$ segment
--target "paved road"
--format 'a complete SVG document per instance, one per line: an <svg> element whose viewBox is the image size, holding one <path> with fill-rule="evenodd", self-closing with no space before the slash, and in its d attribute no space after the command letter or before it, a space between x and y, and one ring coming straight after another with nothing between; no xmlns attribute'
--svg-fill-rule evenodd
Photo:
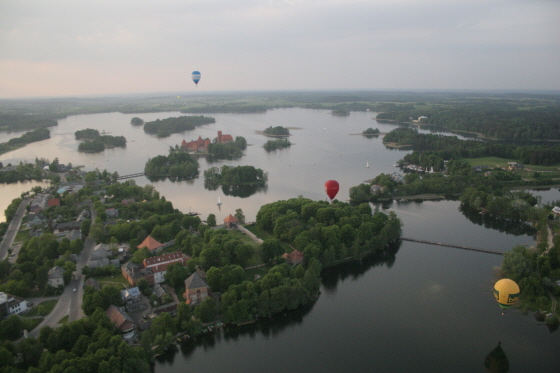
<svg viewBox="0 0 560 373"><path fill-rule="evenodd" d="M28 198L23 200L19 207L14 217L10 223L8 230L5 235L0 245L0 260L5 259L8 254L8 250L12 245L15 238L19 230L24 213L25 215L27 205L32 201Z"/></svg>
<svg viewBox="0 0 560 373"><path fill-rule="evenodd" d="M78 274L76 279L71 280L62 293L57 304L51 313L33 330L29 334L30 337L37 337L42 327L48 326L55 328L61 325L57 323L63 318L68 315L68 321L74 321L85 316L81 308L83 291L84 276L81 273L82 268L87 264L92 250L96 243L90 235L85 241L83 249L79 256L76 273ZM90 210L92 214L92 225L95 220L96 216L95 211L91 205Z"/></svg>

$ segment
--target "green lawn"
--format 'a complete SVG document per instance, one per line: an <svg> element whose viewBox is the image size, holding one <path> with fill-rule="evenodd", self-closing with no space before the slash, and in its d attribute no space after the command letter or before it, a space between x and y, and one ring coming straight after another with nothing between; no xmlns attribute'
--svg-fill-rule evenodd
<svg viewBox="0 0 560 373"><path fill-rule="evenodd" d="M116 287L120 289L124 289L129 288L130 285L126 279L120 274L117 274L113 276L95 277L94 277L99 283L101 288L102 287L106 285L107 285Z"/></svg>
<svg viewBox="0 0 560 373"><path fill-rule="evenodd" d="M58 324L62 324L63 325L67 323L69 318L69 315L67 315L63 317L58 323Z"/></svg>
<svg viewBox="0 0 560 373"><path fill-rule="evenodd" d="M28 317L36 316L40 316L39 312L39 308L41 305L43 309L44 307L45 314L48 315L54 308L58 301L57 299L54 299L50 300L44 301L39 304L34 306L25 316Z"/></svg>
<svg viewBox="0 0 560 373"><path fill-rule="evenodd" d="M246 269L245 272L246 280L249 281L254 281L254 276L258 274L262 277L267 274L269 270L274 266L272 265L267 265L262 267L256 268Z"/></svg>
<svg viewBox="0 0 560 373"><path fill-rule="evenodd" d="M244 226L245 228L254 234L258 237L264 240L271 238L273 238L271 236L266 233L266 232L259 228L256 224L251 224L253 225L248 225Z"/></svg>

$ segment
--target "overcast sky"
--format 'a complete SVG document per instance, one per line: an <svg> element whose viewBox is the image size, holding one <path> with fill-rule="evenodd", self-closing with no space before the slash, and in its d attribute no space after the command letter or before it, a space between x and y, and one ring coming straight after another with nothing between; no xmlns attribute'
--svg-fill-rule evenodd
<svg viewBox="0 0 560 373"><path fill-rule="evenodd" d="M138 0L0 0L0 98L179 91L187 92L249 90L378 89L531 89L560 90L560 1L556 0L463 0ZM198 70L203 74L197 89L190 80L192 70Z"/></svg>

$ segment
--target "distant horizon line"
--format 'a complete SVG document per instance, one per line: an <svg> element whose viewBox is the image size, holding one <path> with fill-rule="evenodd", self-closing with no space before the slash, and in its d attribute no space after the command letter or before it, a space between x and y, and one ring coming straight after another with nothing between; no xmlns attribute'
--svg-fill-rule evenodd
<svg viewBox="0 0 560 373"><path fill-rule="evenodd" d="M310 93L314 92L319 93L326 93L331 92L335 93L370 92L384 92L441 93L512 93L535 94L545 94L556 95L560 94L560 89L450 89L436 89L432 88L422 89L419 88L409 89L378 88L380 89L271 89L249 90L232 90L195 92L191 91L151 91L132 93L133 92L123 93L89 94L59 95L51 96L29 96L7 97L0 97L0 100L27 100L50 99L84 98L127 97L157 96L178 95L192 96L197 95L232 94L271 93L279 92L282 93Z"/></svg>

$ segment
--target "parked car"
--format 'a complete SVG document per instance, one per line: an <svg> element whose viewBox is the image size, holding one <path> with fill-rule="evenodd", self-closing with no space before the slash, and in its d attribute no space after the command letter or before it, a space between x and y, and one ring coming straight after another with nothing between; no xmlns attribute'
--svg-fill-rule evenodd
<svg viewBox="0 0 560 373"><path fill-rule="evenodd" d="M27 307L31 307L35 304L33 302L27 302Z"/></svg>

